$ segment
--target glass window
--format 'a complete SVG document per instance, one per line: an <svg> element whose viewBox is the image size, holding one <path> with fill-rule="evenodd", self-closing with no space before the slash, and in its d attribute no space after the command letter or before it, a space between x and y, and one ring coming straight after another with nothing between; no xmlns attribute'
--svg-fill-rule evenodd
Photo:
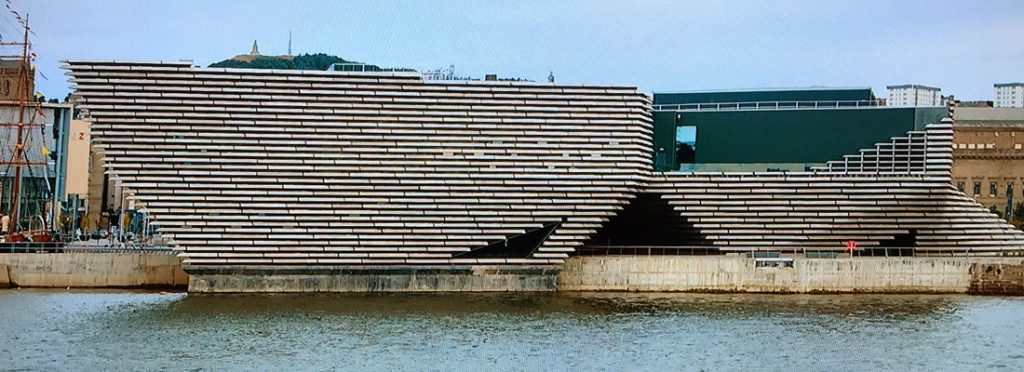
<svg viewBox="0 0 1024 372"><path fill-rule="evenodd" d="M677 164L691 164L695 163L697 146L696 147L697 136L697 130L696 126L678 126L676 129L676 135L675 139L676 145L676 156Z"/></svg>
<svg viewBox="0 0 1024 372"><path fill-rule="evenodd" d="M996 182L990 182L990 196L995 196L997 193L997 189L998 187Z"/></svg>
<svg viewBox="0 0 1024 372"><path fill-rule="evenodd" d="M963 192L964 192L965 185L963 181L957 183L957 187L958 191Z"/></svg>
<svg viewBox="0 0 1024 372"><path fill-rule="evenodd" d="M1006 184L1006 192L1005 196L1006 202L1006 206L1004 210L1004 218L1008 219L1008 220L1012 219L1013 214L1012 214L1014 206L1014 201L1013 197L1014 189L1013 191L1014 185L1013 181Z"/></svg>
<svg viewBox="0 0 1024 372"><path fill-rule="evenodd" d="M976 182L974 183L973 194L975 195L979 195L981 192L981 182Z"/></svg>

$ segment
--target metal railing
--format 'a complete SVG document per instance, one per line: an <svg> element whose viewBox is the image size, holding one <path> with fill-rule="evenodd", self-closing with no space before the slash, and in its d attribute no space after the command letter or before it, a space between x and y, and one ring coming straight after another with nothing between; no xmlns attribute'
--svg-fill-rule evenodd
<svg viewBox="0 0 1024 372"><path fill-rule="evenodd" d="M577 255L640 255L644 256L661 255L720 255L725 253L719 250L719 247L711 246L646 246L624 245L604 245L600 246L584 246L576 249Z"/></svg>
<svg viewBox="0 0 1024 372"><path fill-rule="evenodd" d="M667 104L653 105L654 111L721 111L725 110L732 111L771 110L794 109L826 109L849 108L861 108L880 107L884 106L884 100L827 100L825 101L774 101L740 102L702 103L678 104Z"/></svg>
<svg viewBox="0 0 1024 372"><path fill-rule="evenodd" d="M803 247L780 247L740 249L733 247L711 246L661 246L639 245L596 245L594 246L583 246L576 249L575 255L586 256L626 255L643 256L671 255L680 256L692 256L738 254L751 258L779 258L787 255L808 258L876 257L970 257L974 256L995 257L1024 257L1024 250L1014 251L1006 251L986 250L980 251L968 249L960 250L943 250L921 249L914 247L859 247L851 251L843 247L830 248L826 247L807 248Z"/></svg>
<svg viewBox="0 0 1024 372"><path fill-rule="evenodd" d="M162 245L117 244L117 242L110 244L86 245L75 245L63 242L20 242L16 243L6 243L0 244L0 254L5 253L163 253L172 254L177 253L170 246Z"/></svg>

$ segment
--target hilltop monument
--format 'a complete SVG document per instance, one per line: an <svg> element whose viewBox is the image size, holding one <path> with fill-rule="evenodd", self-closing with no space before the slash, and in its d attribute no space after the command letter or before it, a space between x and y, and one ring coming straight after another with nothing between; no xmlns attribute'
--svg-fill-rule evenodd
<svg viewBox="0 0 1024 372"><path fill-rule="evenodd" d="M247 54L243 54L237 55L230 59L239 62L250 63L256 60L284 60L289 61L294 59L294 56L290 55L284 55L274 56L262 55L259 50L258 41L254 40L250 52Z"/></svg>

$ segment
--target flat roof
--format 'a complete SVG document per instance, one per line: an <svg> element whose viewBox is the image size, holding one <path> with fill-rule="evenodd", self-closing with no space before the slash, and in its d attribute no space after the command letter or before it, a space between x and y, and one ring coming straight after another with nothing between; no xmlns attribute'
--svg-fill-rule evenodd
<svg viewBox="0 0 1024 372"><path fill-rule="evenodd" d="M959 125L963 121L1007 122L1015 122L1024 124L1024 109L1016 108L1002 108L980 107L959 107L954 110L954 118Z"/></svg>
<svg viewBox="0 0 1024 372"><path fill-rule="evenodd" d="M993 85L997 88L1002 87L1009 87L1024 86L1024 83L1018 82L1013 82L1009 83L999 83Z"/></svg>
<svg viewBox="0 0 1024 372"><path fill-rule="evenodd" d="M888 89L897 89L912 88L930 90L941 91L941 88L915 84L905 84L901 85L893 85L885 87Z"/></svg>
<svg viewBox="0 0 1024 372"><path fill-rule="evenodd" d="M653 104L653 112L703 113L743 112L768 112L791 111L800 111L859 110L898 110L937 109L945 109L945 106L843 106L837 107L833 106L823 107L781 107L777 108L771 107L766 107L755 109L743 108L745 109L685 109L670 109L665 107L678 106L695 106L698 104ZM962 109L962 106L956 109ZM1016 110L1024 111L1020 109Z"/></svg>
<svg viewBox="0 0 1024 372"><path fill-rule="evenodd" d="M695 90L673 91L666 91L652 92L656 94L680 94L703 93L725 93L748 92L766 92L789 91L825 91L848 90L870 90L870 87L836 87L814 86L808 87L791 87L769 88L748 88L726 89L711 89Z"/></svg>

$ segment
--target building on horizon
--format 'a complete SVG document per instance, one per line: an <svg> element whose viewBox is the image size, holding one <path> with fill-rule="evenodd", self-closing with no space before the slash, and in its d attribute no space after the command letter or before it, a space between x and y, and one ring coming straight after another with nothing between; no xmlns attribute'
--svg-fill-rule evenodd
<svg viewBox="0 0 1024 372"><path fill-rule="evenodd" d="M903 85L895 85L887 86L888 95L886 101L887 106L908 107L935 107L944 105L940 88L914 84L905 84Z"/></svg>
<svg viewBox="0 0 1024 372"><path fill-rule="evenodd" d="M983 108L991 108L995 107L993 101L983 100L961 101L957 100L953 103L955 107L960 107Z"/></svg>
<svg viewBox="0 0 1024 372"><path fill-rule="evenodd" d="M25 66L22 61L18 60L4 59L0 61L0 101L17 101L18 99L31 97L35 92L35 66L30 64L28 72L24 74L27 78L27 89L24 90L30 97L19 97L19 89L21 70Z"/></svg>
<svg viewBox="0 0 1024 372"><path fill-rule="evenodd" d="M995 107L1000 108L1024 108L1024 83L1018 82L1014 82L1012 83L1004 83L994 84L995 101Z"/></svg>

